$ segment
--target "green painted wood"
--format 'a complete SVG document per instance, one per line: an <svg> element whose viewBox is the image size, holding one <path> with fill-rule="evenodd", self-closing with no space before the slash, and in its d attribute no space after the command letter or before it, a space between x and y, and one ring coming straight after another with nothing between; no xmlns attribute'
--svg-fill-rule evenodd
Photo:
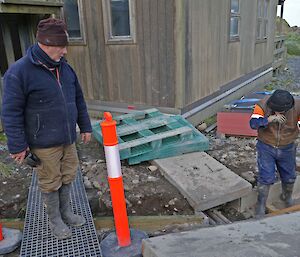
<svg viewBox="0 0 300 257"><path fill-rule="evenodd" d="M118 121L117 128L117 132L119 143L120 160L128 159L129 164L135 164L143 161L160 158L164 158L180 154L196 151L203 151L209 149L208 139L203 135L191 124L179 115L175 116L171 116L160 113L156 108L143 111L138 111L113 118ZM93 125L93 133L96 139L102 144L103 140L99 121Z"/></svg>
<svg viewBox="0 0 300 257"><path fill-rule="evenodd" d="M140 163L144 161L149 161L149 160L165 158L183 154L198 151L205 151L209 149L209 144L207 139L203 137L201 141L201 139L193 139L189 141L179 142L181 143L170 145L165 145L158 149L158 150L150 152L129 158L127 160L129 165L132 165Z"/></svg>

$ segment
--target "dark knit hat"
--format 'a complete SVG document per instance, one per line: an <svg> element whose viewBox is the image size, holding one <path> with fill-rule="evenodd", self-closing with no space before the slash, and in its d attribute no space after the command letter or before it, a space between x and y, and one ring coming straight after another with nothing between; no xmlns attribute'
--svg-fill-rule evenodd
<svg viewBox="0 0 300 257"><path fill-rule="evenodd" d="M68 39L67 28L65 22L62 20L53 18L49 18L47 19L41 20L38 25L37 28L36 38L39 43L50 46L66 46L68 43Z"/></svg>
<svg viewBox="0 0 300 257"><path fill-rule="evenodd" d="M285 112L292 108L294 105L294 98L288 91L279 89L277 90L275 90L273 94L270 97L267 102L267 106L271 109L276 112Z"/></svg>

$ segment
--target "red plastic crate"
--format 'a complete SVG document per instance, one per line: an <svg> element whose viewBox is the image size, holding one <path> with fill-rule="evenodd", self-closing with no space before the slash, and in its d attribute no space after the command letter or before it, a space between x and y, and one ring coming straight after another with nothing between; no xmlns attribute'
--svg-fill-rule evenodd
<svg viewBox="0 0 300 257"><path fill-rule="evenodd" d="M249 123L252 112L226 111L222 112L218 112L217 115L217 132L221 134L231 135L250 136L257 136L257 130L252 130L249 124Z"/></svg>

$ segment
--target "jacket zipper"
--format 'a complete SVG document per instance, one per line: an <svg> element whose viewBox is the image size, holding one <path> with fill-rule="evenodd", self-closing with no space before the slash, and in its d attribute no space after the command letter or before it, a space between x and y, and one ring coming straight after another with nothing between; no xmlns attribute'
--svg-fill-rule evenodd
<svg viewBox="0 0 300 257"><path fill-rule="evenodd" d="M40 128L40 116L41 115L37 114L37 128L34 134L34 138L36 141L37 137L37 133L39 132Z"/></svg>
<svg viewBox="0 0 300 257"><path fill-rule="evenodd" d="M280 133L281 125L279 122L278 126L277 135L277 142L276 146L279 147L280 137Z"/></svg>
<svg viewBox="0 0 300 257"><path fill-rule="evenodd" d="M59 74L60 76L60 68L61 68L60 66L58 70L56 67L57 77L56 79L55 75L52 72L47 66L42 64L51 74L54 78L56 82L57 82L62 96L64 101L64 106L66 114L68 113L67 106L66 107L66 102L62 89L62 85L60 81ZM67 117L66 117L68 133L69 141L71 145L72 142L70 128L70 127Z"/></svg>

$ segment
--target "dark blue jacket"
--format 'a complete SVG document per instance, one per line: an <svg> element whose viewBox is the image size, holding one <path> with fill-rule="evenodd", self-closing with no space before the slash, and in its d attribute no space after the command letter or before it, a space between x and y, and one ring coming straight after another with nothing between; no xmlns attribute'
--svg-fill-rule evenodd
<svg viewBox="0 0 300 257"><path fill-rule="evenodd" d="M36 44L27 50L27 55L20 59L10 67L4 76L4 83L2 113L2 120L5 132L8 139L8 146L10 153L20 153L28 147L32 148L46 148L61 145L72 144L76 138L76 123L78 124L81 133L92 131L90 121L80 85L73 69L67 63L64 59L58 62L52 61ZM53 71L48 68L50 65Z"/></svg>

